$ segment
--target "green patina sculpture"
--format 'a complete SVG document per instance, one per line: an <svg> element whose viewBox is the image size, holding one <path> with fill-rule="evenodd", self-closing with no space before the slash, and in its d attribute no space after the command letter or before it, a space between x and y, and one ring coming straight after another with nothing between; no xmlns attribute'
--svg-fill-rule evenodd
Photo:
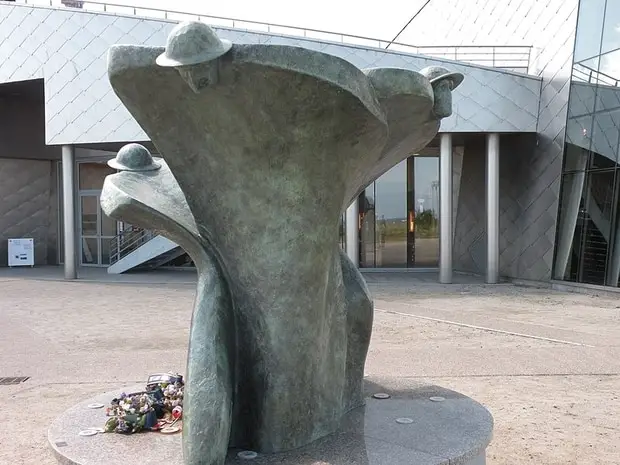
<svg viewBox="0 0 620 465"><path fill-rule="evenodd" d="M342 212L367 184L434 138L442 118L451 115L451 92L464 77L437 66L418 72L401 69L359 69L337 57L297 47L266 45L239 45L220 40L206 24L193 22L179 25L171 32L166 48L118 45L109 50L108 72L114 91L151 139L163 159L153 159L145 148L134 143L121 150L112 165L123 171L106 178L101 201L106 215L160 232L186 249L198 268L198 288L191 327L184 404L184 459L187 464L223 464L229 446L271 453L297 448L337 430L343 414L363 404L362 379L373 319L373 305L361 274L338 246L338 227Z"/></svg>

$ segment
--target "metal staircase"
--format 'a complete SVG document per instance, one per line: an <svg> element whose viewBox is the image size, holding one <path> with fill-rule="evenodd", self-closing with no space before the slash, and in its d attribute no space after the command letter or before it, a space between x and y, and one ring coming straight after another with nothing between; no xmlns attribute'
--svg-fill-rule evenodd
<svg viewBox="0 0 620 465"><path fill-rule="evenodd" d="M130 270L141 269L153 269L166 264L186 253L180 246L161 235L155 233L151 231L130 226L110 240L110 265L107 270L109 274L119 274Z"/></svg>

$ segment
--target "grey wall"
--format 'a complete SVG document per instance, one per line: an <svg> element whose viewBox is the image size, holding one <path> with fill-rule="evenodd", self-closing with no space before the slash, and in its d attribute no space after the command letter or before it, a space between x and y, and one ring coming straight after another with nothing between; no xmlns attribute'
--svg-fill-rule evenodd
<svg viewBox="0 0 620 465"><path fill-rule="evenodd" d="M0 82L17 81L41 77L45 79L46 142L50 144L140 141L147 139L143 131L122 105L109 86L106 68L106 54L109 47L117 43L163 45L174 22L72 10L3 3L0 7ZM467 79L454 93L455 116L445 121L442 131L477 132L483 130L506 131L535 131L540 81L536 78L452 62L445 62L393 51L271 34L219 28L217 33L236 43L256 43L301 46L338 56L362 68L382 66L399 67L417 70L433 64L441 64L467 75Z"/></svg>
<svg viewBox="0 0 620 465"><path fill-rule="evenodd" d="M21 97L9 97L0 95L0 158L41 159L60 159L61 151L59 147L46 146L45 141L45 116L43 102Z"/></svg>
<svg viewBox="0 0 620 465"><path fill-rule="evenodd" d="M545 203L538 202L527 204L522 197L529 192L529 188L521 186L517 180L525 178L530 170L524 160L530 159L536 151L536 137L532 135L503 135L500 140L501 159L500 164L500 275L510 277L526 277L538 259L539 248L531 246L539 239L538 228L546 229L554 225L554 218L544 215L546 208L538 212L534 210ZM457 202L457 213L455 226L454 263L457 270L484 274L486 269L486 147L485 138L481 136L475 139L466 141L464 148L464 154L459 196ZM527 222L522 219L529 216L536 219ZM552 248L547 244L547 253L552 254ZM553 198L548 192L545 196Z"/></svg>
<svg viewBox="0 0 620 465"><path fill-rule="evenodd" d="M459 194L457 199L454 241L454 269L461 271L480 273L484 273L486 257L485 218L485 143L483 136L476 140L469 140L465 143L461 171ZM500 189L504 186L500 182Z"/></svg>
<svg viewBox="0 0 620 465"><path fill-rule="evenodd" d="M35 265L57 264L58 213L56 161L61 155L61 148L45 145L45 122L43 102L26 96L11 97L6 95L0 95L0 266L7 266L7 239L12 238L33 237L35 242Z"/></svg>
<svg viewBox="0 0 620 465"><path fill-rule="evenodd" d="M527 229L521 237L521 243L513 243L512 247L516 248L520 256L516 259L518 264L516 277L534 280L550 280L553 264L553 253L558 215L559 197L569 93L577 15L578 0L565 0L559 5L552 5L545 11L547 15L542 17L537 24L541 26L547 26L553 33L547 32L542 35L543 43L537 42L540 47L537 64L539 76L543 79L541 91L537 130L538 136L536 149L525 153L522 162L522 175L518 178L512 178L514 183L515 200L519 205L522 214L516 220Z"/></svg>
<svg viewBox="0 0 620 465"><path fill-rule="evenodd" d="M7 239L12 238L33 238L35 245L35 265L56 264L58 204L56 199L57 185L55 168L53 166L56 162L39 160L5 159L0 159L0 266L7 266Z"/></svg>

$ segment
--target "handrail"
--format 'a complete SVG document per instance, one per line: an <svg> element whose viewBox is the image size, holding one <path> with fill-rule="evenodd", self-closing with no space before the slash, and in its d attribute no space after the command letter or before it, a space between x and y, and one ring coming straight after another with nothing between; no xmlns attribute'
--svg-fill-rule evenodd
<svg viewBox="0 0 620 465"><path fill-rule="evenodd" d="M620 79L617 79L614 77L599 71L586 65L579 63L575 63L573 70L573 77L578 80L590 83L608 85L608 86L617 87L620 85ZM584 67L585 71L581 69L579 69Z"/></svg>
<svg viewBox="0 0 620 465"><path fill-rule="evenodd" d="M115 263L154 237L155 235L152 231L143 229L137 229L133 227L130 227L122 231L109 241L110 247L110 265Z"/></svg>
<svg viewBox="0 0 620 465"><path fill-rule="evenodd" d="M202 14L125 4L95 1L55 0L19 0L19 3L35 5L58 6L65 4L70 4L87 11L96 11L110 13L120 13L164 19L181 19L173 16L180 16L206 22L215 27L226 27L250 31L303 37L309 39L331 41L355 45L359 45L384 49L389 45L391 51L399 51L407 53L418 54L500 68L518 69L528 71L532 46L522 45L495 45L419 46L362 36L294 26ZM123 11L113 11L119 8Z"/></svg>

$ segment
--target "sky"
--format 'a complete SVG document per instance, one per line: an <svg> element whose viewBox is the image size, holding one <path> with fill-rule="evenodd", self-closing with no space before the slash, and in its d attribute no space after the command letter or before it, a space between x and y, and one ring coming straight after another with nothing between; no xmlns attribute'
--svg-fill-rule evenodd
<svg viewBox="0 0 620 465"><path fill-rule="evenodd" d="M367 3L367 8L358 0L314 0L310 2L292 2L288 0L240 0L212 2L189 0L126 0L127 3L149 7L201 13L213 16L219 16L324 30L390 40L402 27L424 2L423 0L414 0L406 2L399 0L383 0L380 8L372 7L373 3Z"/></svg>
<svg viewBox="0 0 620 465"><path fill-rule="evenodd" d="M294 2L283 0L236 0L209 2L194 0L110 0L111 4L131 5L139 7L160 9L253 21L348 34L390 41L419 9L425 4L427 0L382 0L380 9L369 2L366 7L358 0L313 0L309 2ZM29 0L28 3L41 4L49 4L50 0ZM104 3L104 0L89 2L87 9L95 9L93 3ZM51 0L53 5L60 5L62 0ZM155 16L150 11L143 16ZM110 7L108 11L114 11L114 7Z"/></svg>

